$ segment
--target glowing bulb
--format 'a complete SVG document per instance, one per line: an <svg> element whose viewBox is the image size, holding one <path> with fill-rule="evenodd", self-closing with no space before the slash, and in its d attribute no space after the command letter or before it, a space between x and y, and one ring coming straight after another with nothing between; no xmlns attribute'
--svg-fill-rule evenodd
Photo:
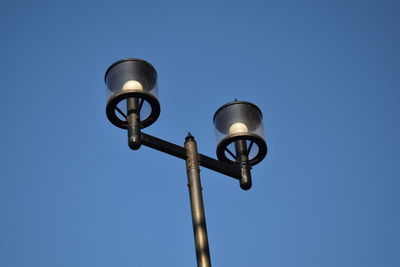
<svg viewBox="0 0 400 267"><path fill-rule="evenodd" d="M233 124L232 124L230 128L229 129L229 135L240 133L244 133L248 132L248 128L247 127L244 123L238 122Z"/></svg>
<svg viewBox="0 0 400 267"><path fill-rule="evenodd" d="M135 80L130 80L126 82L125 82L122 88L122 90L143 90L143 87L141 83Z"/></svg>

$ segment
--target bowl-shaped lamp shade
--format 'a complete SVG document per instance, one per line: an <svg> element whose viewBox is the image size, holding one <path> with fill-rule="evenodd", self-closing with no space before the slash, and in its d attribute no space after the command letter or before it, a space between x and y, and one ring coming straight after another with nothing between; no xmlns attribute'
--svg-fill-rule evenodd
<svg viewBox="0 0 400 267"><path fill-rule="evenodd" d="M145 128L155 122L159 116L160 112L160 105L157 96L157 73L154 67L149 63L141 59L127 58L116 62L109 67L105 75L105 80L108 97L108 100L106 110L107 116L111 123L120 128L127 129L128 125L127 118L127 99L135 99L138 105L141 128Z"/></svg>
<svg viewBox="0 0 400 267"><path fill-rule="evenodd" d="M238 162L237 147L239 142L241 146L245 146L246 147L241 149L247 153L249 164L253 166L263 160L267 153L267 146L263 136L263 132L262 113L258 107L251 103L243 101L234 101L224 105L217 110L214 116L213 120L216 131L217 144L217 156L219 160L230 163Z"/></svg>

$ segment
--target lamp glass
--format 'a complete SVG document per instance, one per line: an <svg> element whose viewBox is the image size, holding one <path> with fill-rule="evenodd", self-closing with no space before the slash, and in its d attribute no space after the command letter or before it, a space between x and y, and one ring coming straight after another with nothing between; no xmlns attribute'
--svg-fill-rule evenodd
<svg viewBox="0 0 400 267"><path fill-rule="evenodd" d="M144 91L150 93L156 97L157 97L157 74L153 66L149 63L143 60L131 58L118 61L111 65L107 71L105 76L105 80L109 97L117 93L132 91Z"/></svg>
<svg viewBox="0 0 400 267"><path fill-rule="evenodd" d="M225 105L218 109L214 116L214 123L217 143L218 145L225 144L227 149L228 149L235 154L234 140L245 140L248 148L254 139L260 140L264 140L264 134L262 118L262 114L259 108L255 105L249 102L241 101L234 101ZM257 143L253 142L253 143L249 152L249 159L253 158L258 154L259 150ZM225 154L227 158L233 161L236 160L225 150Z"/></svg>
<svg viewBox="0 0 400 267"><path fill-rule="evenodd" d="M141 125L145 127L149 125L155 121L159 114L159 107L157 83L157 73L154 67L149 63L141 59L127 58L116 62L109 67L105 75L105 79L108 104L107 113L110 120L115 125L122 128L126 128L126 113L127 109L126 104L126 99L133 97L137 98L141 104L140 113L140 119L145 122Z"/></svg>

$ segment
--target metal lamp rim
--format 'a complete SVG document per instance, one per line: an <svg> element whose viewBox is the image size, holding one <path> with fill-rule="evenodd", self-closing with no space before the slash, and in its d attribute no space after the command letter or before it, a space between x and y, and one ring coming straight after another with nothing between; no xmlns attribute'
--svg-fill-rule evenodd
<svg viewBox="0 0 400 267"><path fill-rule="evenodd" d="M115 62L111 65L108 68L105 73L104 80L106 83L106 79L109 72L113 67L119 64L127 61L131 61L142 62L148 65L154 70L157 79L158 75L157 72L153 65L150 63L142 59L136 58L123 58L125 59L121 59Z"/></svg>
<svg viewBox="0 0 400 267"><path fill-rule="evenodd" d="M141 120L141 128L145 128L149 126L155 122L158 118L160 114L160 104L157 98L153 95L143 90L139 91L132 90L128 91L129 90L125 90L117 93L110 97L106 107L106 113L107 117L111 123L118 127L123 129L127 129L128 125L126 120L124 121L119 118L115 113L117 105L122 101L128 98L134 97L143 99L149 104L151 108L151 112L149 116L143 120Z"/></svg>
<svg viewBox="0 0 400 267"><path fill-rule="evenodd" d="M262 112L259 107L252 103L247 101L233 101L228 103L227 103L222 106L219 108L217 110L214 114L213 119L214 123L217 115L221 110L226 108L227 107L231 105L240 104L244 104L249 105L257 109L259 112L261 116L262 119L263 117Z"/></svg>
<svg viewBox="0 0 400 267"><path fill-rule="evenodd" d="M249 163L252 167L253 166L257 164L263 160L266 156L268 151L267 145L264 139L258 135L251 133L241 134L243 133L239 133L237 134L229 135L220 141L217 147L217 156L219 160L224 162L231 163L238 163L235 161L228 159L225 154L225 149L233 142L239 140L246 140L253 141L258 147L258 152L256 156L255 156L251 159L249 159Z"/></svg>

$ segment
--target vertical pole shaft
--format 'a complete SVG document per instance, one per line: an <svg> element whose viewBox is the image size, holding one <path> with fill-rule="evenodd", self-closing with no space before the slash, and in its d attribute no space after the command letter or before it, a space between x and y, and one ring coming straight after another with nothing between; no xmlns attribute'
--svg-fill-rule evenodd
<svg viewBox="0 0 400 267"><path fill-rule="evenodd" d="M193 226L195 243L197 262L197 267L211 267L210 257L206 224L201 184L200 177L200 173L196 140L189 133L185 142L185 148L187 153L186 166L187 170L188 186L190 197L191 209Z"/></svg>

